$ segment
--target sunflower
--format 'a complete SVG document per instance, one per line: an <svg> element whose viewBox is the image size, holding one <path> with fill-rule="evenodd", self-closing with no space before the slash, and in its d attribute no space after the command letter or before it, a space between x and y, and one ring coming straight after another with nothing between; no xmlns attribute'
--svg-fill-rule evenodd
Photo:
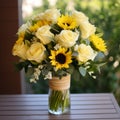
<svg viewBox="0 0 120 120"><path fill-rule="evenodd" d="M62 16L58 18L58 20L57 24L62 28L66 30L74 29L75 28L77 24L76 25L76 20L71 16L65 15L67 16L62 15Z"/></svg>
<svg viewBox="0 0 120 120"><path fill-rule="evenodd" d="M97 50L104 52L106 52L107 48L106 50L106 46L105 43L103 39L96 35L91 35L90 38L89 38L92 43Z"/></svg>
<svg viewBox="0 0 120 120"><path fill-rule="evenodd" d="M51 63L54 67L55 65L55 67L57 70L63 68L69 68L69 64L73 61L71 59L71 55L72 55L70 51L68 51L64 48L59 48L61 49L55 50L57 51L51 50L51 56L49 58L51 59Z"/></svg>

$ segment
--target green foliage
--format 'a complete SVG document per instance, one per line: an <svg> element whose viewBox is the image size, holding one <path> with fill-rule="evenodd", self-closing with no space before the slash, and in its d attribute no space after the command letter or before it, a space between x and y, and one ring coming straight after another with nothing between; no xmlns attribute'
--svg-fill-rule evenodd
<svg viewBox="0 0 120 120"><path fill-rule="evenodd" d="M31 84L30 81L29 81L32 76L34 71L33 67L29 67L26 73L25 74L25 78L27 82L30 86L32 88L33 92L34 93L38 94L39 93L48 93L48 81L43 79L43 76L41 76L43 75L39 76L39 81L38 79L37 84L32 82Z"/></svg>
<svg viewBox="0 0 120 120"><path fill-rule="evenodd" d="M28 61L24 62L20 62L15 64L16 69L19 71L23 69L24 68L25 68L25 72L27 72L28 68L28 67L30 64L30 62Z"/></svg>
<svg viewBox="0 0 120 120"><path fill-rule="evenodd" d="M51 32L55 34L59 34L62 29L56 24L54 24L50 30Z"/></svg>
<svg viewBox="0 0 120 120"><path fill-rule="evenodd" d="M62 0L57 0L56 4L56 8L61 9L61 12L65 13L65 10L69 0L61 1Z"/></svg>
<svg viewBox="0 0 120 120"><path fill-rule="evenodd" d="M79 71L84 78L86 74L86 69L83 67L79 67Z"/></svg>

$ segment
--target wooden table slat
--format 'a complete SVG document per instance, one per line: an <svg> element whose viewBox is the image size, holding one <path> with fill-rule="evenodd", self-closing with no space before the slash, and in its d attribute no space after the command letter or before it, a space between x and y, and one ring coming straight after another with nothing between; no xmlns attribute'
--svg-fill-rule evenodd
<svg viewBox="0 0 120 120"><path fill-rule="evenodd" d="M18 105L20 106L0 106L1 111L2 110L7 110L5 109L10 110L12 109L13 110L47 110L48 108L48 106L46 105L42 105L30 106L26 106L22 105L24 106ZM82 109L86 109L90 110L94 109L98 110L99 109L115 109L114 105L93 105L95 106L91 105L80 105L82 106L78 105L80 106L76 105L74 105L72 106L71 104L71 109L76 109L77 110Z"/></svg>
<svg viewBox="0 0 120 120"><path fill-rule="evenodd" d="M113 95L114 94L109 94L105 93L107 94L71 94L71 109L70 113L65 114L61 115L50 115L48 112L48 95L42 95L44 94L38 95L0 95L0 120L120 120L120 109Z"/></svg>
<svg viewBox="0 0 120 120"><path fill-rule="evenodd" d="M8 116L3 116L2 115L1 120L40 120L40 117L38 118L30 118L29 116L27 117L23 117L19 116L15 117L17 116L12 117L14 116L6 117ZM118 118L114 118L108 119L110 118L106 119L108 118L103 119L105 118L100 119L94 118L96 119L91 118L93 119L89 118L84 118L86 119L82 118L80 118L76 119L78 118L74 119L69 118L67 119L66 120L120 120L119 118L117 119ZM49 117L48 119L45 118L45 119L42 118L41 120L65 120L65 119L61 118L58 119L57 117L55 118L54 119Z"/></svg>
<svg viewBox="0 0 120 120"><path fill-rule="evenodd" d="M55 116L51 115L31 115L33 114L26 116L0 116L1 119L3 120L5 118L8 120L12 120L10 119L15 120L19 120L17 119L26 120L34 120L32 119L37 120L49 120L49 119L53 120L57 119L55 120L62 120L60 119L65 120L71 119L74 120L79 119L77 120L86 119L84 120L89 119L87 120L92 119L92 120L96 119L94 120L99 119L110 119L108 120L115 119L119 119L119 118L118 114L94 114L80 115L59 115Z"/></svg>
<svg viewBox="0 0 120 120"><path fill-rule="evenodd" d="M16 97L0 97L0 102L6 102L4 101L8 102L6 101L10 102L14 101L12 102L16 101L20 102L18 101L43 101L47 100L46 97L48 98L48 96L45 97L43 97L39 98L41 97L35 98L30 97L26 98L27 97L23 98L25 97L18 98L20 97L14 98ZM80 97L71 97L71 100L78 101L78 100L83 101L106 101L104 100L109 101L110 101L110 98L108 97L102 97L104 98L100 97L95 98L97 97L84 97L78 96Z"/></svg>
<svg viewBox="0 0 120 120"><path fill-rule="evenodd" d="M7 100L5 101L9 100L7 101L11 100L9 101L14 100L12 101L19 100L17 101L24 100L29 100L27 101L31 100L36 101L41 100L45 100L47 99L45 98L49 96L44 97L46 96L40 97L41 96L36 97L38 96L34 97L28 97L30 96L26 97L21 96L23 97L15 97L17 98L13 97L2 96L1 98L0 96L0 101ZM109 97L105 96L107 97L101 96L97 97L99 96L94 97L96 96L93 97L91 96L86 97L88 96L82 97L84 96L79 96L77 97L71 96L71 100L86 100L84 101L88 100L86 101L91 100L95 100L93 101L98 100L104 100L102 101L107 100L109 100ZM14 98L16 99L13 99Z"/></svg>
<svg viewBox="0 0 120 120"><path fill-rule="evenodd" d="M2 101L1 103L0 101L0 106L4 106L15 105L48 105L48 101L47 100L45 101L23 101L21 102L17 101L16 103L16 101L10 102L6 102L8 101L4 102ZM72 103L70 104L75 105L108 105L112 104L112 101L72 101Z"/></svg>
<svg viewBox="0 0 120 120"><path fill-rule="evenodd" d="M31 97L32 98L45 97L49 96L46 94L27 94L27 97L26 95L26 94L17 94L15 95L0 95L0 98L4 97L2 98L9 97L13 97L17 98L17 97L21 98L23 97L26 98L24 97L28 98ZM100 94L96 93L92 94L88 93L90 94L71 94L71 97L80 97L78 96L83 97L108 97L109 98L111 94L112 93L98 93Z"/></svg>
<svg viewBox="0 0 120 120"><path fill-rule="evenodd" d="M9 111L7 110L5 111L0 111L0 115L2 116L3 115L9 116L7 115L31 115L29 114L36 115L44 115L48 114L48 111L44 110L29 110L25 111L25 110L20 111L19 109L19 111L17 110L12 111L14 110ZM105 109L93 110L95 109L89 110L78 110L80 111L71 109L70 114L74 115L77 114L96 114L96 113L100 114L104 114L108 113L109 114L114 114L112 113L116 114L116 110L114 109Z"/></svg>

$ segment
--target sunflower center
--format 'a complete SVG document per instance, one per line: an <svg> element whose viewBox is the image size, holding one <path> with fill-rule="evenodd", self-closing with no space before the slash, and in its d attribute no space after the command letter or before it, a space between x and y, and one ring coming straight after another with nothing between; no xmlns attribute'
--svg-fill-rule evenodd
<svg viewBox="0 0 120 120"><path fill-rule="evenodd" d="M66 56L63 54L61 53L59 54L55 57L56 61L60 63L60 64L64 64L66 61Z"/></svg>
<svg viewBox="0 0 120 120"><path fill-rule="evenodd" d="M65 25L70 26L70 24L68 23L62 23Z"/></svg>

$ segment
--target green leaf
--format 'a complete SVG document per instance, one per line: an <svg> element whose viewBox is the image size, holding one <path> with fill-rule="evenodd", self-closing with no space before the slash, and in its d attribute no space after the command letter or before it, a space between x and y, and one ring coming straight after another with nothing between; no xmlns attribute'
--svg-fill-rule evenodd
<svg viewBox="0 0 120 120"><path fill-rule="evenodd" d="M101 60L105 57L104 53L100 52L99 51L96 57L95 56L95 61L97 61Z"/></svg>
<svg viewBox="0 0 120 120"><path fill-rule="evenodd" d="M30 62L26 60L27 61L20 62L15 64L17 70L19 71L23 69L24 67L26 73L28 69L28 67L30 64Z"/></svg>
<svg viewBox="0 0 120 120"><path fill-rule="evenodd" d="M26 40L33 40L31 39L35 36L31 34L32 33L26 32L24 38Z"/></svg>
<svg viewBox="0 0 120 120"><path fill-rule="evenodd" d="M84 77L86 74L86 69L83 67L79 67L79 71L82 76Z"/></svg>
<svg viewBox="0 0 120 120"><path fill-rule="evenodd" d="M21 70L23 69L23 62L19 62L21 63L16 63L15 66L16 70L20 71Z"/></svg>
<svg viewBox="0 0 120 120"><path fill-rule="evenodd" d="M66 72L67 72L71 74L72 74L74 70L74 66L72 65L71 64L67 70L66 68Z"/></svg>
<svg viewBox="0 0 120 120"><path fill-rule="evenodd" d="M25 44L28 44L26 45L30 46L30 41L29 40L25 40Z"/></svg>
<svg viewBox="0 0 120 120"><path fill-rule="evenodd" d="M106 64L107 63L101 63L97 65L97 69L99 72L100 74L100 68Z"/></svg>
<svg viewBox="0 0 120 120"><path fill-rule="evenodd" d="M99 37L102 37L103 35L102 31L101 33L95 34Z"/></svg>
<svg viewBox="0 0 120 120"><path fill-rule="evenodd" d="M78 52L76 51L75 50L72 54L72 56L76 57L77 55L78 57Z"/></svg>
<svg viewBox="0 0 120 120"><path fill-rule="evenodd" d="M52 26L50 30L51 32L55 34L59 34L61 32L62 28L61 28L56 24Z"/></svg>

